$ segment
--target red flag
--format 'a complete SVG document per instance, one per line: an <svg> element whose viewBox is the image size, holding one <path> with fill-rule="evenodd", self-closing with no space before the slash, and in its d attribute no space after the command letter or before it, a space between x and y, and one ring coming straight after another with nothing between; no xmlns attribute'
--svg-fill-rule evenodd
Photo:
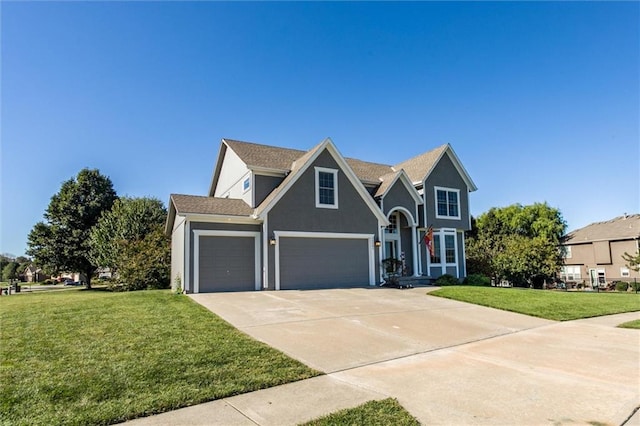
<svg viewBox="0 0 640 426"><path fill-rule="evenodd" d="M433 229L431 225L426 232L424 238L425 243L428 249L431 256L434 256L433 235Z"/></svg>

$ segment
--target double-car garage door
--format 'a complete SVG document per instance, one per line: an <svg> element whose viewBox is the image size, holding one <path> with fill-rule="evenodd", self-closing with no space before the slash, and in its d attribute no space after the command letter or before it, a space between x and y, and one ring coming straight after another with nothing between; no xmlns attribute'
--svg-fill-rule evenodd
<svg viewBox="0 0 640 426"><path fill-rule="evenodd" d="M362 286L369 284L369 245L366 239L328 238L283 237L279 239L279 289L307 289Z"/></svg>

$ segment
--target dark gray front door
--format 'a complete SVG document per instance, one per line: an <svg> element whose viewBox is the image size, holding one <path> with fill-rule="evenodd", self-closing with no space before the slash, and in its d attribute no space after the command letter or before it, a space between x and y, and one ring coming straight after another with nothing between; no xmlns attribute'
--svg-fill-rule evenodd
<svg viewBox="0 0 640 426"><path fill-rule="evenodd" d="M201 236L199 243L199 292L248 291L255 290L255 237L217 236Z"/></svg>
<svg viewBox="0 0 640 426"><path fill-rule="evenodd" d="M369 282L369 254L368 241L363 239L323 238L283 237L279 239L280 267L280 289L307 289L353 287L367 286Z"/></svg>

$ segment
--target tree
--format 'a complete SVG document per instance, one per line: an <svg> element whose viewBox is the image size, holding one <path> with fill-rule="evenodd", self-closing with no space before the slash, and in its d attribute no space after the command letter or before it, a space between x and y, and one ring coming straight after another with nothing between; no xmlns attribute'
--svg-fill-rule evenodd
<svg viewBox="0 0 640 426"><path fill-rule="evenodd" d="M2 270L2 280L5 281L9 281L18 278L18 273L20 264L18 262L14 261L6 264Z"/></svg>
<svg viewBox="0 0 640 426"><path fill-rule="evenodd" d="M545 203L536 203L527 207L517 204L502 208L492 208L472 222L472 230L466 235L467 264L469 273L481 273L499 279L506 279L518 285L531 285L540 286L545 279L553 279L562 264L562 254L559 250L561 239L566 230L566 223L558 209L552 208Z"/></svg>
<svg viewBox="0 0 640 426"><path fill-rule="evenodd" d="M169 241L162 229L158 228L141 239L129 241L124 241L122 245L122 257L119 265L118 280L120 287L126 290L136 290L152 288L168 288L170 284L170 246Z"/></svg>
<svg viewBox="0 0 640 426"><path fill-rule="evenodd" d="M156 198L122 198L116 201L111 209L102 216L91 232L90 242L92 260L102 267L109 267L113 272L117 272L119 285L126 289L155 288L168 286L169 278L169 240L164 234L163 230L167 215L166 209L161 201Z"/></svg>
<svg viewBox="0 0 640 426"><path fill-rule="evenodd" d="M623 260L625 260L626 264L626 266L633 270L637 272L640 271L640 251L639 251L634 255L630 254L626 251L622 256Z"/></svg>
<svg viewBox="0 0 640 426"><path fill-rule="evenodd" d="M38 222L28 236L28 247L27 254L34 257L34 262L41 266L48 272L54 274L65 271L83 273L86 277L86 286L91 289L91 278L97 267L89 256L89 238L92 227L96 224L102 213L110 209L117 197L111 181L108 177L101 175L97 169L82 169L75 179L71 179L63 183L59 192L53 196L44 214L45 222Z"/></svg>

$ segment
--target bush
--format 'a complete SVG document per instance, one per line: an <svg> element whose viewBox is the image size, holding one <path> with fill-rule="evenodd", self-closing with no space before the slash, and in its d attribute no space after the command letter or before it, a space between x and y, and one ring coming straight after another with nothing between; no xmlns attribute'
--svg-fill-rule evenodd
<svg viewBox="0 0 640 426"><path fill-rule="evenodd" d="M434 285L438 286L442 286L459 285L460 281L456 278L453 276L449 274L445 274L438 277L434 283Z"/></svg>
<svg viewBox="0 0 640 426"><path fill-rule="evenodd" d="M46 285L52 285L57 284L57 281L56 281L52 279L47 279L45 280L44 280L43 284Z"/></svg>
<svg viewBox="0 0 640 426"><path fill-rule="evenodd" d="M634 282L629 282L629 285L632 287L633 291L638 292L640 291L640 282L636 282L638 281Z"/></svg>
<svg viewBox="0 0 640 426"><path fill-rule="evenodd" d="M488 277L482 274L471 274L464 279L463 282L464 285L479 286L491 286L491 279Z"/></svg>
<svg viewBox="0 0 640 426"><path fill-rule="evenodd" d="M615 283L615 290L618 291L622 292L626 292L629 286L629 283L622 281L618 281L616 282Z"/></svg>

